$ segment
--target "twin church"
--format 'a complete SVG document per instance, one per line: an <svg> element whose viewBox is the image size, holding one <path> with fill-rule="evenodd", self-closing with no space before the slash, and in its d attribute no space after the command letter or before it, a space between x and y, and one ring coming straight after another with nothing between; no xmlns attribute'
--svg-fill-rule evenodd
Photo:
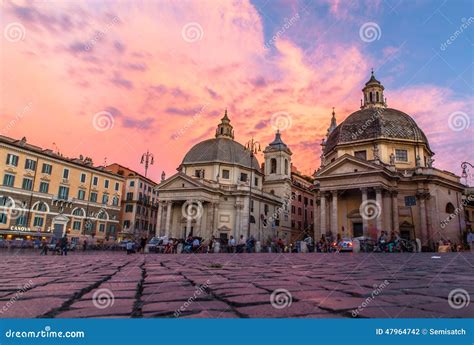
<svg viewBox="0 0 474 345"><path fill-rule="evenodd" d="M207 238L213 236L224 239L252 236L261 241L282 238L289 242L300 239L307 233L316 238L322 235L336 237L339 233L343 237L378 236L382 230L398 232L401 237L420 240L424 249L433 249L436 242L442 239L459 243L465 226L463 212L454 212L462 202L464 187L460 182L460 178L453 173L437 169L434 165L434 153L425 134L407 113L387 107L383 86L373 75L364 86L361 107L337 126L334 111L326 137L322 141L321 164L307 190L312 197L304 207L305 216L311 217L311 227L295 230L291 219L298 216L295 211L295 181L291 163L292 152L278 131L274 140L263 149L264 164L260 165L255 156L255 146L247 147L234 140L234 130L226 111L216 130L215 137L198 143L184 156L177 173L158 185L159 203L157 222L157 234L180 238L192 235ZM448 223L444 221L455 213Z"/></svg>

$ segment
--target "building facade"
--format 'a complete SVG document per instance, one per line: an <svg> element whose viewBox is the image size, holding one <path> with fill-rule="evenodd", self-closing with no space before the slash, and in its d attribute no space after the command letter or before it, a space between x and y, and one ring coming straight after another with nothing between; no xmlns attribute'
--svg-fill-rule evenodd
<svg viewBox="0 0 474 345"><path fill-rule="evenodd" d="M125 178L121 192L122 198L120 216L119 239L132 238L139 238L143 236L151 237L155 235L158 206L158 194L156 190L157 183L130 169L115 163L106 167L105 169Z"/></svg>
<svg viewBox="0 0 474 345"><path fill-rule="evenodd" d="M387 107L383 85L372 75L363 89L363 100L361 109L351 114L337 127L334 112L327 136L322 143L321 166L315 175L319 189L315 212L317 218L315 222L315 236L319 237L323 234L335 238L339 233L344 237L378 237L382 230L398 232L403 237L409 239L419 239L424 250L434 249L436 243L441 239L459 243L462 237L464 220L464 213L460 212L446 224L442 222L460 204L464 187L460 182L460 178L452 173L434 168L434 153L431 149L427 138L411 116L401 111Z"/></svg>
<svg viewBox="0 0 474 345"><path fill-rule="evenodd" d="M292 242L304 239L305 235L313 236L314 222L315 188L314 190L314 178L304 175L296 169L296 167L292 166L291 181L292 183L291 188L292 192L291 211L291 233Z"/></svg>
<svg viewBox="0 0 474 345"><path fill-rule="evenodd" d="M0 135L0 169L2 185L0 187L0 236L5 239L59 238L66 235L75 242L83 238L98 242L117 239L123 178L99 167L94 167L90 158L71 159L52 151L27 143L26 138L17 140Z"/></svg>
<svg viewBox="0 0 474 345"><path fill-rule="evenodd" d="M185 156L177 173L159 184L157 188L159 195L159 203L156 235L166 235L171 237L182 238L192 235L208 239L214 236L225 241L232 236L236 238L252 236L256 239L265 242L271 241L278 234L289 239L291 231L291 221L289 211L289 200L291 196L291 181L290 176L291 152L281 140L279 133L264 151L266 166L262 171L253 151L234 140L234 131L226 112L216 130L215 138L206 140L195 145Z"/></svg>

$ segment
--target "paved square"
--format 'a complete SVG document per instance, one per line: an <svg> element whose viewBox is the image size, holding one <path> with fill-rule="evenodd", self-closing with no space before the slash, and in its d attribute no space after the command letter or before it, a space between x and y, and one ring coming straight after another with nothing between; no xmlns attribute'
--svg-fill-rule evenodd
<svg viewBox="0 0 474 345"><path fill-rule="evenodd" d="M66 257L20 253L14 256L3 251L0 255L0 317L23 318L51 317L58 318L81 317L201 317L207 318L298 317L322 318L361 317L397 318L408 317L474 317L474 304L469 302L474 293L474 255L469 253L371 254L200 254L178 255L106 253L73 253Z"/></svg>

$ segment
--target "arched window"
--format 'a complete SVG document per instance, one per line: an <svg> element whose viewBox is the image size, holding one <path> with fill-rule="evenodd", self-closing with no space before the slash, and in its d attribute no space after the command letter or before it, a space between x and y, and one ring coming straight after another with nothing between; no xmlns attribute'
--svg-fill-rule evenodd
<svg viewBox="0 0 474 345"><path fill-rule="evenodd" d="M103 210L100 210L98 214L97 213L97 217L98 219L102 219L104 220L109 219L107 212Z"/></svg>
<svg viewBox="0 0 474 345"><path fill-rule="evenodd" d="M276 191L272 190L271 189L270 194L274 195L276 193L274 192Z"/></svg>
<svg viewBox="0 0 474 345"><path fill-rule="evenodd" d="M455 208L453 204L449 202L448 202L446 206L446 213L447 213L451 214L455 212Z"/></svg>
<svg viewBox="0 0 474 345"><path fill-rule="evenodd" d="M277 170L277 162L275 158L272 158L270 161L270 172L271 174L275 174Z"/></svg>
<svg viewBox="0 0 474 345"><path fill-rule="evenodd" d="M379 92L376 92L376 101L379 102Z"/></svg>
<svg viewBox="0 0 474 345"><path fill-rule="evenodd" d="M85 213L84 209L80 208L77 208L73 210L72 215L79 217L85 217Z"/></svg>
<svg viewBox="0 0 474 345"><path fill-rule="evenodd" d="M285 175L288 175L288 161L289 160L285 159L285 165L284 167Z"/></svg>
<svg viewBox="0 0 474 345"><path fill-rule="evenodd" d="M373 102L373 94L371 91L369 95L370 97L370 102Z"/></svg>
<svg viewBox="0 0 474 345"><path fill-rule="evenodd" d="M47 204L41 201L39 201L35 203L32 208L34 211L45 212L49 212L49 208Z"/></svg>

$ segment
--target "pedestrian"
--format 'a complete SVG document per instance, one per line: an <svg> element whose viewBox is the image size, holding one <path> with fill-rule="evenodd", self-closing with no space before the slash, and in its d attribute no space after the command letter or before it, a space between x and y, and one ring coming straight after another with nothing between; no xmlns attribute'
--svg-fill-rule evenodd
<svg viewBox="0 0 474 345"><path fill-rule="evenodd" d="M46 240L42 240L41 245L41 250L40 255L47 255L48 249L48 244Z"/></svg>
<svg viewBox="0 0 474 345"><path fill-rule="evenodd" d="M471 254L473 251L474 253L474 232L473 230L469 230L471 231L467 234L467 243L470 249Z"/></svg>
<svg viewBox="0 0 474 345"><path fill-rule="evenodd" d="M86 238L83 242L83 251L86 251L87 247L87 243L88 245Z"/></svg>
<svg viewBox="0 0 474 345"><path fill-rule="evenodd" d="M231 234L228 244L228 252L230 253L234 253L235 251L236 241L232 235Z"/></svg>
<svg viewBox="0 0 474 345"><path fill-rule="evenodd" d="M246 243L246 242L243 235L241 235L239 241L237 245L237 253L243 253Z"/></svg>
<svg viewBox="0 0 474 345"><path fill-rule="evenodd" d="M141 252L143 253L145 252L145 248L147 243L147 238L144 234L141 239L140 246Z"/></svg>
<svg viewBox="0 0 474 345"><path fill-rule="evenodd" d="M67 235L64 235L60 243L61 255L67 256L68 246L68 242Z"/></svg>
<svg viewBox="0 0 474 345"><path fill-rule="evenodd" d="M133 241L129 241L126 243L126 247L127 255L134 253L134 243Z"/></svg>

